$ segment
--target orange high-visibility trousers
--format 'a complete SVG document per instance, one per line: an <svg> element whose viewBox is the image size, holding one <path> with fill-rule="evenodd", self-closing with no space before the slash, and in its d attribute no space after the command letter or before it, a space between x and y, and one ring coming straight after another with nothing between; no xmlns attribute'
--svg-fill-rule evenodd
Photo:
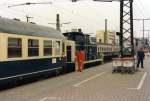
<svg viewBox="0 0 150 101"><path fill-rule="evenodd" d="M78 57L79 55L78 59L79 69L79 71L82 71L84 68L84 51L80 51Z"/></svg>
<svg viewBox="0 0 150 101"><path fill-rule="evenodd" d="M78 63L79 67L78 65L79 69L79 71L82 72L83 70L84 65L83 61L79 61Z"/></svg>
<svg viewBox="0 0 150 101"><path fill-rule="evenodd" d="M78 71L82 72L81 71L83 70L84 66L84 51L77 51L76 54L76 63L77 67L76 65Z"/></svg>

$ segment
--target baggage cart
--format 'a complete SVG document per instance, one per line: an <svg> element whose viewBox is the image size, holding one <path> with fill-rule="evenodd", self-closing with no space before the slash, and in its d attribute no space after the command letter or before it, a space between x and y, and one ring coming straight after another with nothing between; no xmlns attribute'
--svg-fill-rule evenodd
<svg viewBox="0 0 150 101"><path fill-rule="evenodd" d="M112 72L112 73L117 72L126 73L124 72L131 73L135 73L136 69L136 65L135 67L136 62L134 57L126 57L122 58L113 58L112 67L113 65Z"/></svg>

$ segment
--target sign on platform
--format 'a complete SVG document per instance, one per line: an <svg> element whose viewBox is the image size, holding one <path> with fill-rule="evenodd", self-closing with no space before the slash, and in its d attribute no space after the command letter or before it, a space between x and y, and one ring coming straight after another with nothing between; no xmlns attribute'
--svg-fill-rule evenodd
<svg viewBox="0 0 150 101"><path fill-rule="evenodd" d="M120 60L113 60L113 66L115 67L122 66L122 61Z"/></svg>
<svg viewBox="0 0 150 101"><path fill-rule="evenodd" d="M133 67L134 65L134 60L124 60L123 62L123 66L126 67Z"/></svg>

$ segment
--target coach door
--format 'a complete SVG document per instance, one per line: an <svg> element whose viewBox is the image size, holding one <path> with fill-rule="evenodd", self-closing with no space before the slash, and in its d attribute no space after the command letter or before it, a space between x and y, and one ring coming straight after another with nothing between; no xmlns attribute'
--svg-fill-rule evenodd
<svg viewBox="0 0 150 101"><path fill-rule="evenodd" d="M72 52L72 47L71 46L67 46L66 48L67 56L67 62L71 62Z"/></svg>

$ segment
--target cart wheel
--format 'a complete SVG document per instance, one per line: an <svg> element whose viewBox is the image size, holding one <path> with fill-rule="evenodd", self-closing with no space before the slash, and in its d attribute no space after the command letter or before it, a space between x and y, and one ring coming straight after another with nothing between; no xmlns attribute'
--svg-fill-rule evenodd
<svg viewBox="0 0 150 101"><path fill-rule="evenodd" d="M112 72L112 73L116 73L116 72L115 68Z"/></svg>
<svg viewBox="0 0 150 101"><path fill-rule="evenodd" d="M131 74L134 74L135 72L135 67L132 67L131 70Z"/></svg>
<svg viewBox="0 0 150 101"><path fill-rule="evenodd" d="M112 74L114 74L114 70L112 70Z"/></svg>
<svg viewBox="0 0 150 101"><path fill-rule="evenodd" d="M125 72L125 68L123 67L121 67L121 74L124 74Z"/></svg>
<svg viewBox="0 0 150 101"><path fill-rule="evenodd" d="M113 67L112 74L116 72L116 69L114 68Z"/></svg>

